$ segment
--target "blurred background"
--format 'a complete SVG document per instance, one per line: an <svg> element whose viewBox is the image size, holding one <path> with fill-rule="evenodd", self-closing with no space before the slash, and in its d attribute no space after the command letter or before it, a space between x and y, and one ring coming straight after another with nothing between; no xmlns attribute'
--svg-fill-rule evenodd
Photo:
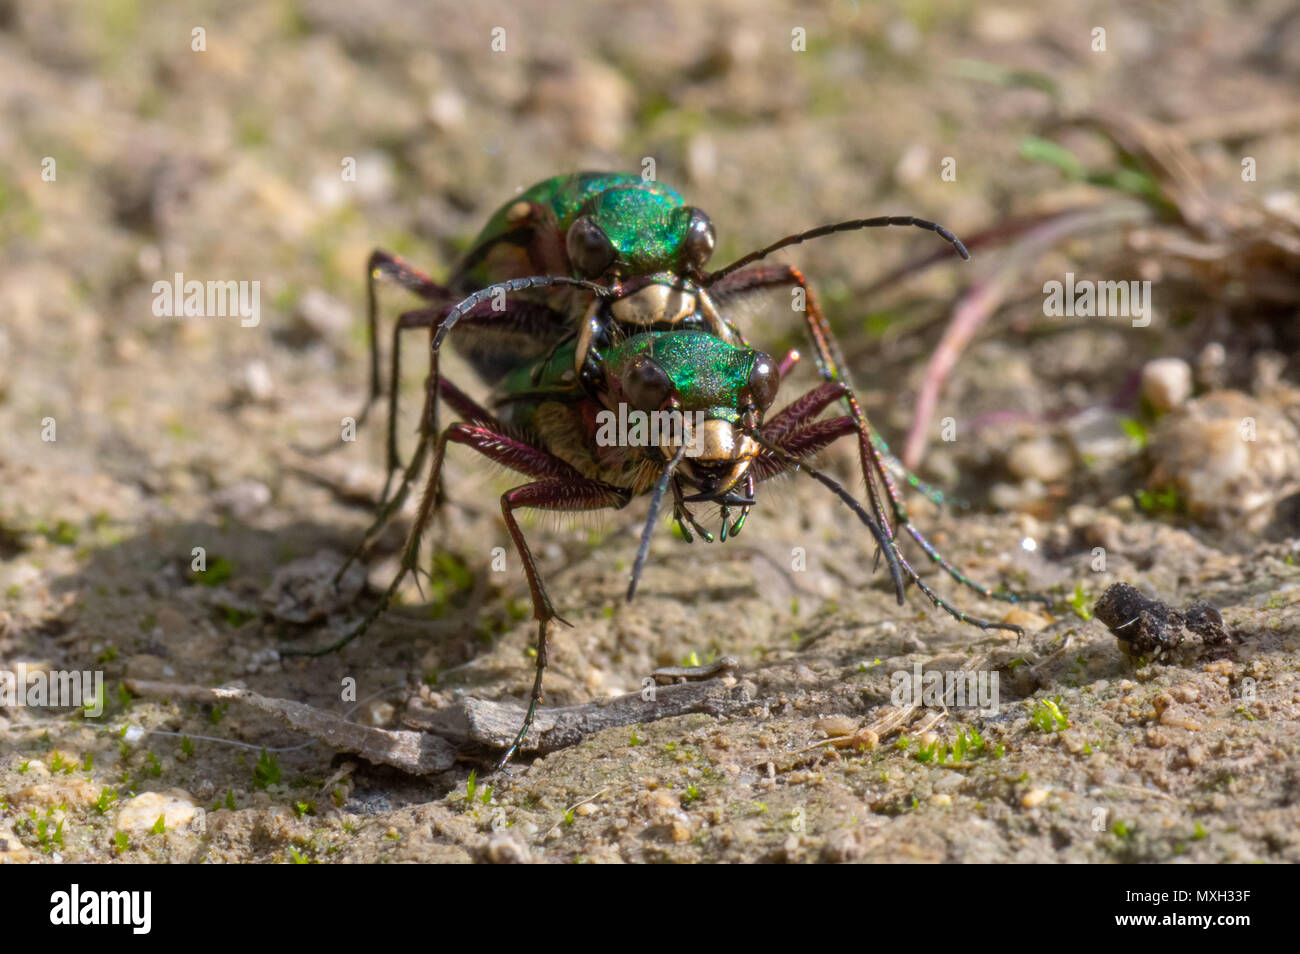
<svg viewBox="0 0 1300 954"><path fill-rule="evenodd" d="M1116 578L1138 578L1167 595L1232 577L1247 595L1269 592L1292 566L1300 456L1300 10L1289 0L1041 3L930 0L804 3L758 0L568 3L269 0L265 2L0 0L0 537L6 652L66 661L99 659L113 677L259 680L282 695L332 692L320 668L265 669L287 631L264 599L279 566L355 543L383 479L382 429L373 423L337 455L308 459L294 448L329 443L366 393L364 265L372 248L396 251L441 280L495 208L537 180L580 169L644 169L708 211L719 233L715 266L799 229L872 214L911 214L941 222L966 240L975 258L963 265L937 237L914 229L875 230L817 241L779 255L805 271L840 335L871 418L918 472L971 506L954 514L924 510L944 546L987 582L1013 578L1084 605ZM897 611L874 586L864 544L821 492L791 485L771 493L736 549L684 550L665 532L657 539L644 593L653 619L613 614L643 510L591 525L535 529L560 610L581 625L558 642L551 699L561 703L627 687L653 663L800 640L816 607L864 601L855 619ZM479 461L452 460L453 499L430 591L404 593L442 643L389 619L362 653L376 685L481 661L476 686L517 695L528 677L526 587L512 576L482 584L490 548L506 540ZM260 322L157 317L153 284L185 280L260 282ZM1046 315L1044 283L1075 279L1151 282L1150 320ZM783 293L736 313L752 342L772 352L803 343ZM404 376L402 440L410 452L423 374L423 338L415 336ZM774 566L811 539L809 576L794 589L743 545L767 551ZM662 595L684 579L718 584L705 603L680 606ZM405 519L382 542L369 582L387 584ZM827 465L854 481L852 448L838 449ZM412 306L400 290L384 289L384 316ZM209 572L190 572L193 546L209 549ZM1088 564L1099 545L1111 556L1103 573Z"/></svg>

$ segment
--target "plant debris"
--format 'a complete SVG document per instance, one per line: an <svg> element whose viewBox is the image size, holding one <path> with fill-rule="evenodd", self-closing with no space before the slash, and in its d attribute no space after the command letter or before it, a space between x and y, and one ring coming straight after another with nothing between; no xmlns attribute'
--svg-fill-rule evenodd
<svg viewBox="0 0 1300 954"><path fill-rule="evenodd" d="M1126 654L1140 657L1166 653L1184 643L1184 629L1201 637L1207 646L1223 645L1234 639L1218 609L1206 602L1191 602L1180 612L1157 598L1148 597L1131 584L1122 582L1111 585L1094 605L1094 614L1116 637Z"/></svg>

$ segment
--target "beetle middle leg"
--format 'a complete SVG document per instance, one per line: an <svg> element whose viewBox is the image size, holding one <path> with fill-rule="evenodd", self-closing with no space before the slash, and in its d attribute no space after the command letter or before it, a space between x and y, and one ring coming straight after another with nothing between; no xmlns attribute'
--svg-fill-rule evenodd
<svg viewBox="0 0 1300 954"><path fill-rule="evenodd" d="M378 338L378 308L377 279L384 278L396 282L427 302L439 303L449 308L455 297L450 291L392 253L377 249L371 253L366 265L367 281L367 337L369 352L369 384L365 402L354 418L358 427L365 423L374 404L382 394L381 361ZM334 441L316 448L301 449L310 456L321 456L337 449L341 445ZM415 322L402 325L401 318L394 334L394 347L397 347L400 331L425 325ZM394 395L392 403L395 407L396 377L390 382ZM437 312L437 307L422 311ZM392 450L390 446L390 462L392 458Z"/></svg>
<svg viewBox="0 0 1300 954"><path fill-rule="evenodd" d="M357 418L358 426L365 421L373 404L381 395L380 360L377 331L378 311L377 279L384 278L401 285L426 301L452 304L455 298L450 291L396 255L377 248L371 254L367 262L367 328L370 351L370 381L368 398ZM396 392L398 382L395 376L390 382L391 389ZM406 327L421 327L418 323Z"/></svg>

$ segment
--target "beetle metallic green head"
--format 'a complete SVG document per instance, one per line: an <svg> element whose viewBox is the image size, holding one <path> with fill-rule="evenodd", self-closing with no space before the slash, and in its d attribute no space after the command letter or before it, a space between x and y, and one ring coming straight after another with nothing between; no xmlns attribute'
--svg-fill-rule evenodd
<svg viewBox="0 0 1300 954"><path fill-rule="evenodd" d="M652 417L650 434L658 434L654 445L664 458L671 458L683 444L687 445L679 473L699 491L692 499L709 500L724 497L741 481L761 447L746 431L757 429L776 397L781 377L776 363L769 355L742 345L731 344L704 332L670 331L644 333L623 340L604 354L604 375L599 397L606 408L625 414L635 411L648 415L660 415L664 426L656 428Z"/></svg>
<svg viewBox="0 0 1300 954"><path fill-rule="evenodd" d="M647 188L639 183L604 190L590 197L567 228L565 246L575 276L596 280L609 275L622 278L664 272L679 275L698 274L711 257L716 241L714 229L706 214L700 209L685 205L676 193L662 188Z"/></svg>

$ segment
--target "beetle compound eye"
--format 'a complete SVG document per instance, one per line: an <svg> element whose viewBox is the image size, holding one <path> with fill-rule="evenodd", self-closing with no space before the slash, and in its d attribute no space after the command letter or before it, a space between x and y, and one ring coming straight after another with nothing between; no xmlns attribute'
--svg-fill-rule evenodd
<svg viewBox="0 0 1300 954"><path fill-rule="evenodd" d="M700 268L707 262L713 253L716 242L714 229L708 217L700 209L695 209L692 213L683 244L683 254L687 264Z"/></svg>
<svg viewBox="0 0 1300 954"><path fill-rule="evenodd" d="M623 390L629 401L637 410L650 411L661 409L672 394L674 389L671 381L660 365L650 358L641 358L631 368L623 378L622 383Z"/></svg>
<svg viewBox="0 0 1300 954"><path fill-rule="evenodd" d="M566 241L566 250L572 266L580 276L594 278L603 274L613 262L616 254L615 248L603 230L586 215L576 220L569 229Z"/></svg>
<svg viewBox="0 0 1300 954"><path fill-rule="evenodd" d="M780 375L775 363L771 357L765 354L760 354L755 361L748 378L748 389L753 403L761 409L765 410L771 406L776 397L780 382Z"/></svg>

